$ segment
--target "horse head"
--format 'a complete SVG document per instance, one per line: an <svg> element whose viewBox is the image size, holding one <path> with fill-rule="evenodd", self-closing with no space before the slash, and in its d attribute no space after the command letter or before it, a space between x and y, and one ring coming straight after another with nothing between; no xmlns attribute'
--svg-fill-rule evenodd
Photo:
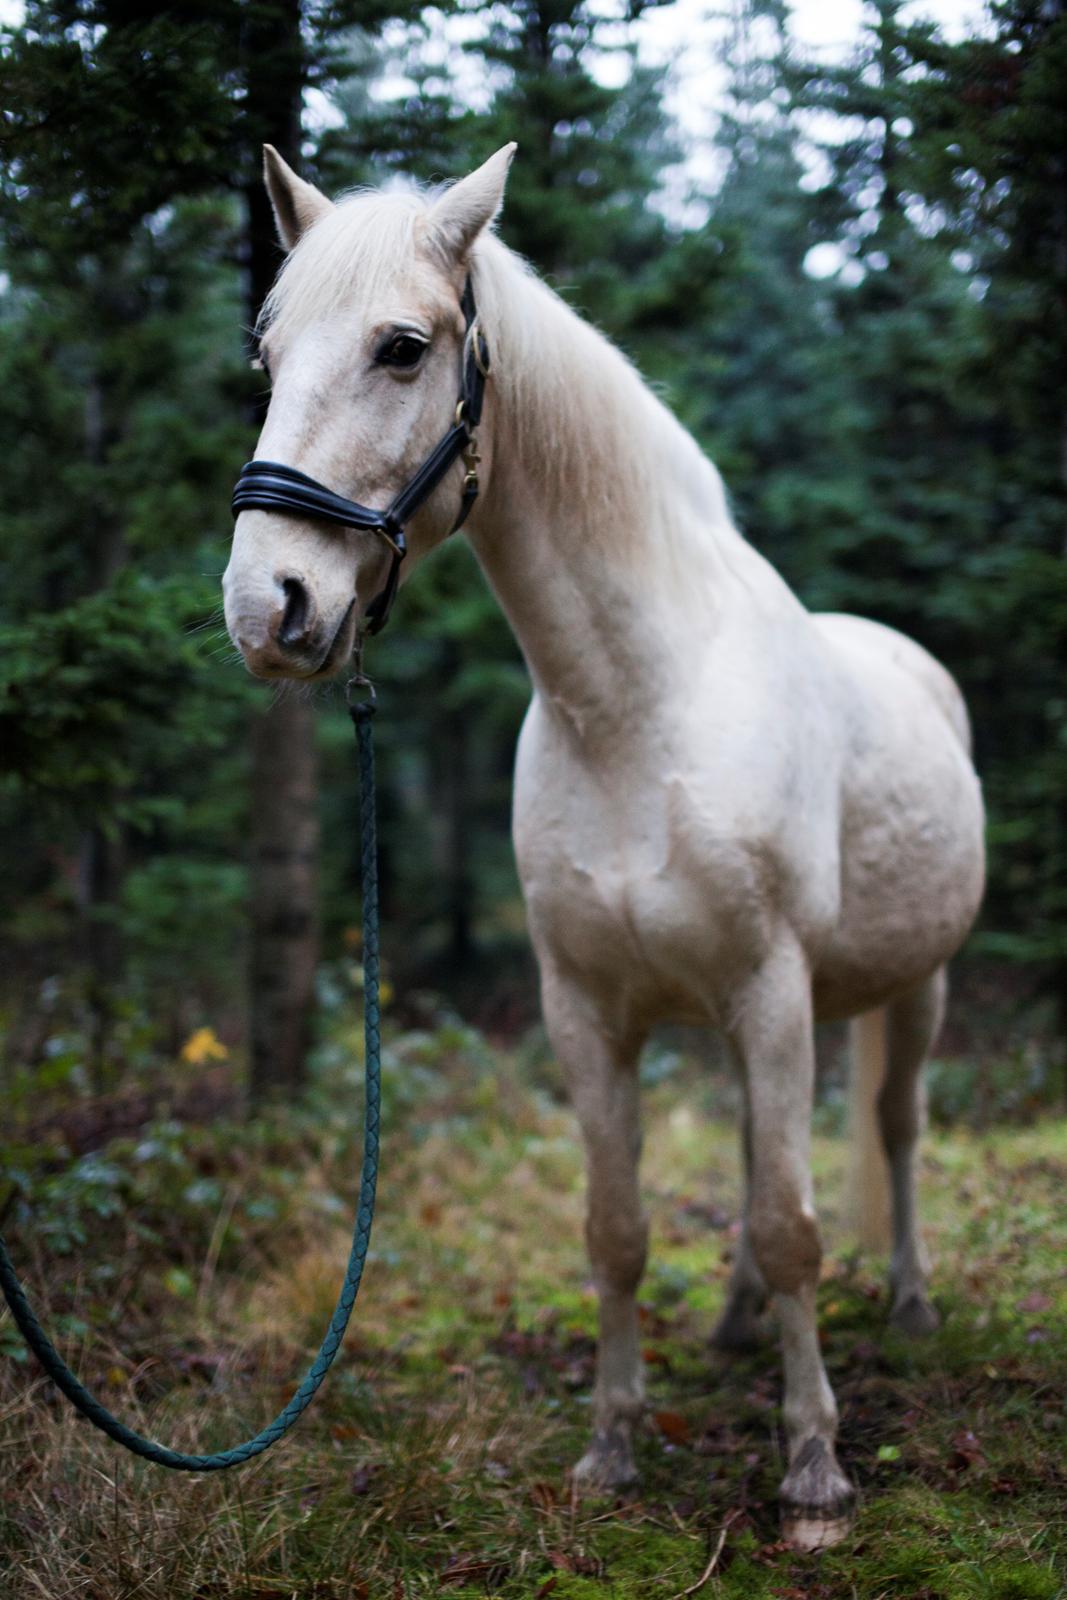
<svg viewBox="0 0 1067 1600"><path fill-rule="evenodd" d="M259 321L260 355L271 382L271 399L254 458L238 486L233 546L223 582L226 624L250 671L259 677L310 679L332 676L344 665L369 607L387 600L405 544L414 561L448 535L479 486L469 439L473 421L456 402L475 384L479 389L488 347L473 321L470 284L475 246L499 210L514 146L509 144L473 173L435 197L402 191L358 193L335 204L294 173L271 146L265 151L265 177L282 243L289 253ZM309 487L334 505L330 521L308 509ZM356 526L346 525L338 498L349 504ZM479 440L488 460L492 443L485 433ZM282 465L275 480L265 462ZM270 483L279 499L268 505Z"/></svg>

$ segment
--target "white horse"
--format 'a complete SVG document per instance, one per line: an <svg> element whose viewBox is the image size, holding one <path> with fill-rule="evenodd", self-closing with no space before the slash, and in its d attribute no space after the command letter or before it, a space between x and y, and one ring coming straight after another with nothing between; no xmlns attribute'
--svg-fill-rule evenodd
<svg viewBox="0 0 1067 1600"><path fill-rule="evenodd" d="M785 1535L797 1548L820 1548L847 1532L854 1492L835 1459L836 1407L819 1352L815 1300L821 1257L809 1166L814 1019L855 1017L865 1060L880 1076L876 1103L892 1186L892 1321L916 1333L934 1325L915 1222L913 1160L921 1120L920 1069L942 1016L945 963L966 936L983 892L983 813L961 697L949 674L916 644L880 624L844 615L811 615L732 525L719 474L617 349L564 305L491 231L515 146L507 146L461 182L437 194L360 193L333 204L267 149L266 177L288 258L266 308L262 343L274 390L256 455L281 461L370 506L386 506L451 422L464 344L460 294L469 273L493 361L480 437L482 493L468 525L470 541L521 645L535 689L517 752L513 836L541 978L545 1021L577 1110L588 1157L588 1246L600 1304L594 1435L575 1471L579 1485L608 1490L635 1479L632 1439L644 1405L635 1294L646 1260L647 1229L639 1193L638 1056L651 1027L668 1019L714 1024L728 1037L742 1071L747 1189L742 1240L717 1338L724 1347L747 1343L768 1294L774 1297L783 1342L788 1469L780 1490ZM228 629L255 675L311 679L338 671L350 653L357 617L384 584L389 552L371 534L253 509L239 515L224 585ZM411 523L409 569L448 534L458 508L462 470L457 463Z"/></svg>

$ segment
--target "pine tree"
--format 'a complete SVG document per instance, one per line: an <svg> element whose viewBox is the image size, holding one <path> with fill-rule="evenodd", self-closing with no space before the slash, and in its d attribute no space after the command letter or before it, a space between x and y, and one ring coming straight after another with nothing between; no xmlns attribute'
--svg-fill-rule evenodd
<svg viewBox="0 0 1067 1600"><path fill-rule="evenodd" d="M1016 0L993 6L994 36L947 45L931 24L905 25L898 0L879 0L857 60L835 68L794 62L788 77L795 106L859 120L860 132L821 145L831 178L815 199L811 237L837 240L855 281L834 295L834 317L855 383L850 470L856 475L847 518L816 547L830 574L817 587L823 602L867 611L914 633L957 672L969 697L991 816L991 882L981 943L987 951L1047 962L1061 991L1067 966L1067 855L1062 817L1067 775L1057 659L1065 641L1062 369L1067 355L1067 189L1065 185L1067 38L1062 5Z"/></svg>
<svg viewBox="0 0 1067 1600"><path fill-rule="evenodd" d="M936 207L946 236L964 253L990 332L989 366L998 399L997 471L988 497L996 561L989 563L987 614L1000 641L990 685L991 746L987 786L995 821L992 837L998 935L990 946L1043 968L1060 1003L1061 1035L1067 1035L1067 707L1061 666L1067 652L1067 410L1062 377L1067 367L1067 9L1061 0L1003 0L992 7L993 34L949 46L928 30L909 29L906 42L918 66L907 107L914 125L912 182L928 207Z"/></svg>

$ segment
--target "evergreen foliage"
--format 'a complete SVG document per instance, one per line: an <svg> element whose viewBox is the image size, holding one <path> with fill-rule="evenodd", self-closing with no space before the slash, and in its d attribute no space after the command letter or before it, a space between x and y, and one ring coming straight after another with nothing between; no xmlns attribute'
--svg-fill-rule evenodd
<svg viewBox="0 0 1067 1600"><path fill-rule="evenodd" d="M981 945L1041 967L1062 995L1067 977L1067 848L1064 818L1067 735L1062 684L1067 606L1064 372L1067 360L1067 22L1063 5L1011 0L992 6L990 35L948 45L930 25L904 26L899 0L879 0L858 60L829 70L793 63L786 73L796 104L850 120L848 137L822 145L830 178L815 198L819 234L838 239L860 281L834 298L856 388L853 437L865 464L855 518L811 554L835 557L827 601L872 612L916 634L956 671L969 698L991 814L992 877Z"/></svg>

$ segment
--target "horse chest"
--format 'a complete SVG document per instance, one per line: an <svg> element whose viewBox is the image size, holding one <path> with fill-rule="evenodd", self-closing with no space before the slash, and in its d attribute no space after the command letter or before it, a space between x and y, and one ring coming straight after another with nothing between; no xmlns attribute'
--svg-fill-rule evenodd
<svg viewBox="0 0 1067 1600"><path fill-rule="evenodd" d="M702 797L695 799L681 783L610 785L571 772L565 781L516 786L516 848L534 942L540 954L568 966L605 994L625 990L629 1003L646 1016L705 1021L720 992L724 1001L742 973L756 967L765 952L774 906L777 873L769 845Z"/></svg>

